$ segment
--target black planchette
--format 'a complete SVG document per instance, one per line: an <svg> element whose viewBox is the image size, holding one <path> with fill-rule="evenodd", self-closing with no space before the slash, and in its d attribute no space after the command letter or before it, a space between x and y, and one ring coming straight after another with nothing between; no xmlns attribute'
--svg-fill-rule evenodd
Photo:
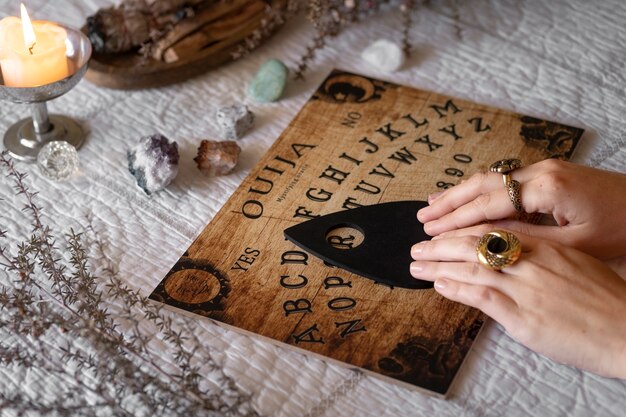
<svg viewBox="0 0 626 417"><path fill-rule="evenodd" d="M429 204L423 201L400 201L379 204L333 213L310 220L284 230L286 238L303 249L332 265L387 285L413 289L425 289L432 288L432 282L415 279L410 274L409 270L411 261L410 248L417 242L432 239L423 231L423 224L417 220L416 212ZM365 237L359 245L353 245L353 235L343 235L345 239L333 235L333 231L341 228L355 229Z"/></svg>

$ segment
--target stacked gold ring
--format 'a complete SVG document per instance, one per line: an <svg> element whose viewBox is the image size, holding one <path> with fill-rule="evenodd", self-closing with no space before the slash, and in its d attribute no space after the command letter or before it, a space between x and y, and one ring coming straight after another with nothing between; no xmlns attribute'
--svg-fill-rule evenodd
<svg viewBox="0 0 626 417"><path fill-rule="evenodd" d="M493 270L499 270L512 265L518 260L521 254L521 244L518 238L512 233L502 230L494 230L483 235L478 242L476 248L476 252L478 260L481 264Z"/></svg>
<svg viewBox="0 0 626 417"><path fill-rule="evenodd" d="M511 179L509 174L516 169L522 166L521 160L517 159L503 159L498 161L497 161L490 166L490 171L495 173L499 173L503 174L504 185L507 186Z"/></svg>
<svg viewBox="0 0 626 417"><path fill-rule="evenodd" d="M511 172L523 165L520 159L502 159L492 164L489 168L491 172L503 174L503 183L507 189L509 197L517 213L522 213L523 211L521 200L521 185L518 181L511 179Z"/></svg>

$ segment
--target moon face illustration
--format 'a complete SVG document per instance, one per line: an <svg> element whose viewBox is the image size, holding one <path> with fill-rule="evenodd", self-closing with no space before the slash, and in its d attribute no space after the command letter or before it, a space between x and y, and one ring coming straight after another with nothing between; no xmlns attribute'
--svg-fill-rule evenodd
<svg viewBox="0 0 626 417"><path fill-rule="evenodd" d="M361 103L377 97L376 87L371 81L366 78L358 76L345 74L333 76L324 83L323 90L325 93L336 101L341 102L354 102Z"/></svg>

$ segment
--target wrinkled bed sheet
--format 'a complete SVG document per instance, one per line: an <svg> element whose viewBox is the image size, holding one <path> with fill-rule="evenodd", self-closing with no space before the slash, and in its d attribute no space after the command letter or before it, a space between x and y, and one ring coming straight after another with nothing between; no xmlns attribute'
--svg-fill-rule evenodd
<svg viewBox="0 0 626 417"><path fill-rule="evenodd" d="M284 99L274 104L250 105L257 116L256 128L240 142L243 152L238 169L233 175L209 180L199 176L193 163L182 163L178 177L166 190L147 198L135 185L126 168L126 149L140 137L158 131L178 142L182 161L193 159L199 138L218 138L218 128L211 115L218 106L245 100L245 87L259 66L269 58L279 58L293 67L313 36L313 28L301 18L286 25L274 38L250 56L179 85L143 91L118 91L100 88L85 81L67 95L49 103L50 112L62 112L85 122L91 134L79 154L83 170L77 179L64 183L52 183L41 177L34 166L21 163L17 167L28 173L53 226L60 231L85 228L87 214L105 231L109 254L128 283L148 295L204 226L212 218L333 67L344 69L585 128L585 134L575 157L578 162L626 172L626 2L619 0L591 1L560 1L472 0L457 2L434 0L417 11L412 34L414 52L406 66L395 74L378 73L361 62L360 51L378 37L400 41L398 12L387 13L348 29L319 54L303 82L290 82ZM216 326L207 321L198 321L198 336L210 343L228 374L253 395L254 407L266 416L473 416L624 415L626 407L626 382L600 377L552 362L515 342L494 322L488 323L462 369L447 400L434 398ZM58 1L31 0L27 3L37 17L79 27L87 16L112 0ZM3 209L0 220L11 238L28 235L29 227L18 207ZM28 113L28 108L0 101L0 133ZM0 182L0 198L11 202L14 193L5 177ZM0 17L17 12L14 0L0 0ZM0 384L20 384L19 377L0 368Z"/></svg>

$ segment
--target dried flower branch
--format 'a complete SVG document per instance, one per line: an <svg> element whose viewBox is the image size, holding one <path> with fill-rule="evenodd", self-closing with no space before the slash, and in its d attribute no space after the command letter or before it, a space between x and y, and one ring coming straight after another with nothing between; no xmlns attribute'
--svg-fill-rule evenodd
<svg viewBox="0 0 626 417"><path fill-rule="evenodd" d="M383 6L397 7L402 13L402 43L404 52L408 56L411 49L409 34L412 23L412 14L416 2L412 0L383 0L367 1L345 0L317 0L308 2L302 2L302 7L306 7L308 17L316 30L316 34L298 63L295 73L295 79L303 78L304 74L315 57L315 53L326 46L329 39L338 35L345 28L353 23L362 21L379 12ZM428 0L421 0L422 4Z"/></svg>
<svg viewBox="0 0 626 417"><path fill-rule="evenodd" d="M60 251L50 230L43 222L43 209L36 205L36 193L31 191L25 183L26 175L18 171L5 151L0 156L0 163L13 183L17 194L25 201L24 210L32 221L32 236L17 245L13 252L5 245L0 244L0 263L7 274L0 274L0 363L8 373L29 371L47 386L55 387L55 393L34 395L8 383L0 383L0 409L15 414L92 416L97 415L135 416L150 415L188 415L201 416L256 415L250 405L250 398L239 390L231 379L226 376L207 348L197 340L192 323L184 319L174 319L125 283L106 256L104 244L90 221L88 229L94 240L90 246L98 250L97 257L90 257L86 249L85 236L72 230L65 236L66 252ZM96 276L91 271L93 258L106 262L103 276ZM7 232L0 230L0 239L7 240ZM204 375L217 375L213 382Z"/></svg>
<svg viewBox="0 0 626 417"><path fill-rule="evenodd" d="M412 24L412 12L414 8L414 0L406 0L400 5L400 10L402 13L402 40L403 50L406 57L410 56L412 46L410 40L410 31Z"/></svg>

